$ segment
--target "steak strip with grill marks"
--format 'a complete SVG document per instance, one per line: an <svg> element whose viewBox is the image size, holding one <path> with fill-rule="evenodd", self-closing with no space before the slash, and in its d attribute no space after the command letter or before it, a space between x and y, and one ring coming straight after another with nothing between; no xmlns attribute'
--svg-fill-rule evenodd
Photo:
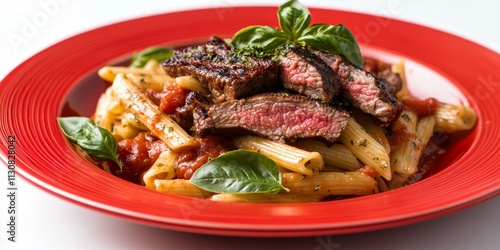
<svg viewBox="0 0 500 250"><path fill-rule="evenodd" d="M214 102L222 102L227 100L243 98L257 94L274 90L278 85L278 67L277 62L269 59L240 55L234 52L232 48L221 39L217 37L212 37L206 44L198 45L176 50L171 58L165 61L161 64L167 74L174 77L190 75L198 79L211 93Z"/></svg>
<svg viewBox="0 0 500 250"><path fill-rule="evenodd" d="M286 54L279 57L279 68L280 78L284 88L304 95L312 99L331 103L335 97L339 94L341 88L341 84L338 76L324 61L305 47L293 44L288 46L286 50Z"/></svg>
<svg viewBox="0 0 500 250"><path fill-rule="evenodd" d="M310 99L300 95L279 93L266 93L239 100L232 100L222 103L213 104L207 109L202 107L194 109L194 125L196 133L201 136L211 134L234 135L255 134L277 142L292 142L298 139L313 138L321 139L328 142L335 142L338 138L345 127L349 116L347 112L335 109L333 106Z"/></svg>
<svg viewBox="0 0 500 250"><path fill-rule="evenodd" d="M402 104L388 91L383 83L374 75L346 61L340 56L321 51L315 50L314 53L320 57L324 61L337 73L341 80L342 84L342 94L347 97L350 103L364 112L372 115L378 120L381 126L387 126L398 117L402 109Z"/></svg>

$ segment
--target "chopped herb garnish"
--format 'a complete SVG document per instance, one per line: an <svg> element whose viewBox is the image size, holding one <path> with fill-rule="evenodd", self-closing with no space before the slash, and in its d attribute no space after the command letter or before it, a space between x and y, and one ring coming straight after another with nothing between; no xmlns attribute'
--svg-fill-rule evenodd
<svg viewBox="0 0 500 250"><path fill-rule="evenodd" d="M367 139L365 139L359 143L358 146L362 146L366 147L367 145Z"/></svg>

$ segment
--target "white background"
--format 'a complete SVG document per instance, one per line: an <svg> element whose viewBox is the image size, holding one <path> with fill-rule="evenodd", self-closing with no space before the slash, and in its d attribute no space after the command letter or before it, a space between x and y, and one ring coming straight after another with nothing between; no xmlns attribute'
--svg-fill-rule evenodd
<svg viewBox="0 0 500 250"><path fill-rule="evenodd" d="M65 201L44 192L18 178L18 222L16 243L7 241L6 224L7 218L7 203L5 195L1 194L0 219L0 249L178 249L309 249L313 250L352 249L500 249L500 198L496 198L456 213L432 220L406 226L372 232L345 235L295 238L244 238L200 235L153 228L124 221ZM93 28L123 20L152 14L204 7L231 7L237 5L280 5L283 1L254 1L220 0L193 1L189 0L175 1L158 0L152 1L116 1L51 0L25 1L0 1L0 80L20 63L39 51L63 39ZM404 0L313 1L302 0L309 7L331 7L387 16L428 26L461 36L500 53L500 14L500 2L483 0L467 1L412 1ZM7 169L2 167L0 171L0 187L7 187L6 178ZM30 32L22 34L23 28L29 22L36 25ZM17 34L25 39L16 43L11 38Z"/></svg>

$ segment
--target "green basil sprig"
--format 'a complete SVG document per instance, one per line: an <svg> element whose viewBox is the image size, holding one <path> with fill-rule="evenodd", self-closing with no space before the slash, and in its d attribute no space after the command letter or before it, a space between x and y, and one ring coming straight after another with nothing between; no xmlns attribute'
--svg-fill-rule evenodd
<svg viewBox="0 0 500 250"><path fill-rule="evenodd" d="M285 188L281 185L281 176L278 167L274 161L259 153L242 149L231 151L211 160L196 170L190 180L191 183L205 190L218 193L267 193L271 194L276 193Z"/></svg>
<svg viewBox="0 0 500 250"><path fill-rule="evenodd" d="M159 47L151 47L143 50L133 55L131 61L130 65L131 67L140 68L144 67L145 64L150 60L155 60L159 62L161 62L165 60L170 58L173 54L173 49L171 48Z"/></svg>
<svg viewBox="0 0 500 250"><path fill-rule="evenodd" d="M117 145L116 141L110 132L94 123L94 121L86 117L62 117L58 118L58 122L65 136L72 142L78 145L90 155L102 160L111 160L117 163L121 169L122 165L118 159L117 154Z"/></svg>
<svg viewBox="0 0 500 250"><path fill-rule="evenodd" d="M353 35L344 25L340 24L335 26L328 24L315 24L310 26L311 15L308 9L296 0L291 0L280 6L278 12L278 16L280 29L276 29L269 26L250 26L242 29L235 34L232 39L232 45L236 48L242 50L252 50L261 53L272 54L275 49L290 42L297 42L303 45L308 45L319 50L325 50L334 54L339 54L343 56L352 63L362 67L363 59L357 41Z"/></svg>

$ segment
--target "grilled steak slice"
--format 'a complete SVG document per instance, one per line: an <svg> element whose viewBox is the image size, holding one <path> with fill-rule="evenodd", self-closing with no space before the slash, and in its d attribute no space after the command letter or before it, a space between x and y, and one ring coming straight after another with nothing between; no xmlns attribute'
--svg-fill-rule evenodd
<svg viewBox="0 0 500 250"><path fill-rule="evenodd" d="M388 92L394 95L402 88L402 80L399 74L392 71L392 65L372 58L367 57L363 59L365 62L362 68L367 71L372 73L378 77L385 86Z"/></svg>
<svg viewBox="0 0 500 250"><path fill-rule="evenodd" d="M339 93L341 88L341 84L336 73L323 61L316 55L304 47L299 45L293 45L288 48L286 55L279 57L280 67L279 65L280 78L282 83L285 88L304 95L312 99L330 103Z"/></svg>
<svg viewBox="0 0 500 250"><path fill-rule="evenodd" d="M381 81L384 85L389 93L393 95L397 95L396 94L402 87L402 80L400 76L392 71L390 68L388 68L381 71L379 71L376 75Z"/></svg>
<svg viewBox="0 0 500 250"><path fill-rule="evenodd" d="M181 127L187 131L190 131L193 126L193 111L197 108L207 109L210 104L208 100L199 92L189 92L186 97L184 105L176 108L175 113L169 116L174 119Z"/></svg>
<svg viewBox="0 0 500 250"><path fill-rule="evenodd" d="M231 47L221 39L213 36L206 44L189 47L183 49L175 50L174 56L167 60L161 63L166 73L174 77L189 75L194 76L210 90L214 102L222 102L227 100L244 98L256 94L271 91L278 85L277 81L278 77L278 66L276 61L250 56L245 56L234 53Z"/></svg>
<svg viewBox="0 0 500 250"><path fill-rule="evenodd" d="M300 95L290 95L283 93L266 93L239 100L233 100L212 105L208 110L199 109L195 110L194 119L195 132L201 136L212 134L235 135L253 134L259 135L274 141L283 142L292 142L297 139L308 138L313 138L322 139L329 142L335 142L345 127L349 116L347 112L338 110L327 104L312 100Z"/></svg>
<svg viewBox="0 0 500 250"><path fill-rule="evenodd" d="M388 91L383 83L374 75L346 61L340 56L317 50L314 53L327 63L338 75L342 82L342 92L354 106L360 109L364 112L372 115L378 120L381 126L387 126L398 117L402 109L402 104Z"/></svg>

